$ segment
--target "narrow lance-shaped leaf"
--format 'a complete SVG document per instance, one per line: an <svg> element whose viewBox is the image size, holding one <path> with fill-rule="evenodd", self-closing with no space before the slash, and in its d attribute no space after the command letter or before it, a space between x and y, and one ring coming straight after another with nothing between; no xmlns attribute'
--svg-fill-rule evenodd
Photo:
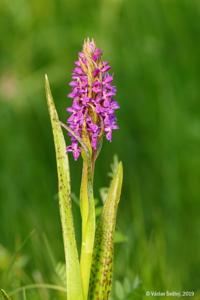
<svg viewBox="0 0 200 300"><path fill-rule="evenodd" d="M47 75L46 74L45 79L46 94L51 121L53 132L55 148L56 156L58 177L59 193L59 201L61 220L63 235L64 246L66 266L66 276L67 280L66 284L67 290L67 300L83 300L82 285L81 281L80 268L78 257L78 253L76 243L72 212L71 205L71 198L70 177L69 168L68 157L66 153L66 147L64 138L55 106L53 100L51 92Z"/></svg>
<svg viewBox="0 0 200 300"><path fill-rule="evenodd" d="M123 170L121 161L118 165L117 169L110 186L106 200L104 204L102 212L97 228L95 238L95 245L93 254L92 267L90 281L89 296L89 300L108 300L111 289L112 281L113 257L114 248L113 241L116 221L116 217L118 205L120 198L123 176Z"/></svg>

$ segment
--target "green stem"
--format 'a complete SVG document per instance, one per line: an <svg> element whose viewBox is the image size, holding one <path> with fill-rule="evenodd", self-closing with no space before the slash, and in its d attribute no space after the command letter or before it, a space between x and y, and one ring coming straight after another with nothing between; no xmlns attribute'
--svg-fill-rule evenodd
<svg viewBox="0 0 200 300"><path fill-rule="evenodd" d="M86 227L88 215L89 208L88 195L87 187L88 179L88 174L87 176L88 170L87 163L84 159L83 161L82 176L80 194L80 206L82 222L82 237L83 237Z"/></svg>
<svg viewBox="0 0 200 300"><path fill-rule="evenodd" d="M80 196L80 202L82 221L82 235L81 256L80 263L81 273L83 288L84 299L87 300L91 268L92 259L94 243L95 231L95 206L93 192L93 169L91 159L87 160L88 159L83 159L83 165L82 178Z"/></svg>

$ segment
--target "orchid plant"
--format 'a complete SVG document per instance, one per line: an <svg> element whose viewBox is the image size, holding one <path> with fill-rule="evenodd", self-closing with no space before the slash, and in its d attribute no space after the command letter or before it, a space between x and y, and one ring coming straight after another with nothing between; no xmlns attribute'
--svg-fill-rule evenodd
<svg viewBox="0 0 200 300"><path fill-rule="evenodd" d="M72 90L68 97L73 99L72 105L66 109L70 114L66 124L60 123L53 101L47 76L46 77L46 92L53 131L57 163L60 211L63 234L66 266L66 287L68 300L107 300L110 294L112 279L113 257L113 240L115 228L117 209L120 197L123 173L121 161L117 166L114 172L113 178L98 222L96 226L95 207L93 188L95 162L100 152L104 135L105 135L107 140L112 141L112 131L118 128L115 114L115 110L119 108L118 104L113 98L116 93L116 88L112 85L113 77L109 73L110 67L108 63L102 60L102 51L96 46L94 41L87 39L84 43L82 52L79 53L78 59L75 63L75 67L72 73L72 80L70 83ZM82 222L82 240L80 260L79 260L71 207L71 195L70 178L68 158L66 151L72 153L75 160L77 160L81 154L83 161L82 178L80 190L80 206ZM66 147L64 137L62 131L61 126L66 129L71 139L71 145Z"/></svg>
<svg viewBox="0 0 200 300"><path fill-rule="evenodd" d="M45 84L47 100L53 133L55 147L57 166L59 198L59 204L65 255L66 285L64 289L67 300L107 300L110 294L112 284L113 262L114 238L116 218L118 205L120 198L123 176L123 170L121 161L116 163L112 171L112 179L102 207L101 213L96 224L96 211L93 191L95 164L101 149L104 135L108 141L112 141L112 132L118 128L115 114L115 110L119 108L118 104L113 98L116 93L116 88L112 84L113 76L109 74L110 67L108 62L102 60L102 51L98 48L93 40L86 39L84 43L82 52L80 52L73 71L70 85L72 89L68 97L72 99L72 105L66 109L70 115L65 123L60 122L55 106L51 92L47 75L45 75ZM80 255L79 259L76 241L73 217L72 212L72 206L69 163L68 160L68 152L72 152L75 161L81 156L83 161L82 177L80 189L80 207L82 223L82 241ZM71 140L71 145L66 147L65 140L62 129L66 130ZM3 297L8 297L4 290L1 290Z"/></svg>

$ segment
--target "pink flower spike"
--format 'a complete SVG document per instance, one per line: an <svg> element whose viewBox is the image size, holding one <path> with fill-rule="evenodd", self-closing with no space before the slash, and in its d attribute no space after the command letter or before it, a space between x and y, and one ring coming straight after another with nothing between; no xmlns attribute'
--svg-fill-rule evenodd
<svg viewBox="0 0 200 300"><path fill-rule="evenodd" d="M95 41L87 39L84 43L82 52L79 53L78 59L75 63L75 67L72 73L72 80L70 83L71 91L68 96L68 97L73 99L72 104L67 110L70 114L67 120L68 125L81 139L83 131L83 126L85 126L91 145L92 151L97 151L97 146L104 133L107 140L112 142L112 131L118 129L117 121L115 114L115 110L119 109L119 105L113 98L116 93L116 88L112 84L114 77L107 72L111 69L107 61L102 61L102 50L96 47ZM77 160L81 152L81 147L75 137L69 133L71 140L71 145L67 147L67 152L72 152L75 160Z"/></svg>

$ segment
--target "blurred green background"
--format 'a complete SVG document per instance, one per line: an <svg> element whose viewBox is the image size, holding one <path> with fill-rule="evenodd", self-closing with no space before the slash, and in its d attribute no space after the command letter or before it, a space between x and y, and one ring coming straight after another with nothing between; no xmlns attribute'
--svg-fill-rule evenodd
<svg viewBox="0 0 200 300"><path fill-rule="evenodd" d="M95 194L99 199L99 189L109 183L108 173L115 152L123 162L125 174L122 198L118 215L117 228L125 242L115 244L115 282L113 288L113 299L154 299L144 295L147 290L168 291L194 291L198 300L200 296L200 210L199 196L200 192L200 7L199 0L75 0L71 1L61 0L1 0L0 6L0 185L0 286L10 292L19 286L35 282L49 282L61 284L64 257L58 208L56 171L53 141L44 92L44 73L48 74L60 119L65 120L67 116L65 109L71 102L66 97L70 90L68 84L74 61L85 37L93 37L100 48L104 49L104 58L110 62L112 66L118 91L117 98L121 106L118 116L120 130L115 132L112 144L105 142L96 166L95 185ZM80 182L81 161L75 163L70 155L73 191L77 197ZM44 290L37 292L27 292L27 299L62 299L62 295ZM74 201L74 211L77 227L80 222L78 207ZM21 293L12 299L26 299Z"/></svg>

